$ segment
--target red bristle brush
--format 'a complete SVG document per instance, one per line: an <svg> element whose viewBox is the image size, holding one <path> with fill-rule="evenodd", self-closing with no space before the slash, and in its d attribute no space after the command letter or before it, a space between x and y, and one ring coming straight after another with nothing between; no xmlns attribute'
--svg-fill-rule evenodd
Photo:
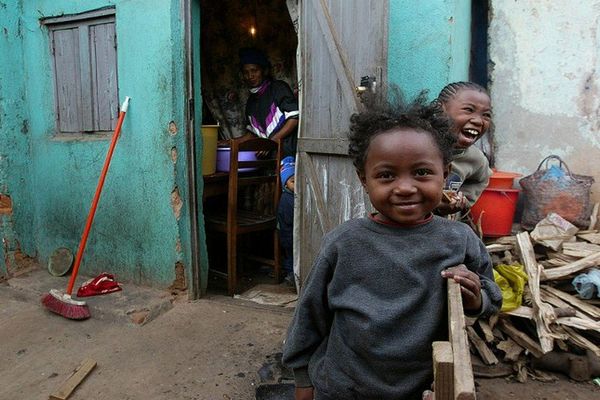
<svg viewBox="0 0 600 400"><path fill-rule="evenodd" d="M91 228L102 189L110 163L128 106L130 98L126 97L120 111L116 127L114 131L110 145L97 186L96 190L87 219L83 234L80 241L78 250L68 285L65 293L60 292L59 290L53 289L42 298L42 304L49 310L66 318L77 320L86 319L90 317L90 312L86 302L72 299L71 295L81 262L85 248L89 232Z"/></svg>

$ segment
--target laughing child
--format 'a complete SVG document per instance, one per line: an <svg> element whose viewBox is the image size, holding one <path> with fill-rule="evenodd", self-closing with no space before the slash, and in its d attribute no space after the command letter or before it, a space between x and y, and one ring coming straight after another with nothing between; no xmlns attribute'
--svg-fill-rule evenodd
<svg viewBox="0 0 600 400"><path fill-rule="evenodd" d="M489 315L499 310L502 300L500 291L493 279L491 263L484 245L467 225L431 214L440 202L455 142L447 119L432 106L425 105L422 97L408 108L386 105L352 116L349 152L360 180L376 212L366 217L347 221L326 235L301 294L284 348L283 362L295 371L296 399L419 399L432 382L432 341L447 340L447 295L445 279L454 279L461 287L465 312L471 316Z"/></svg>
<svg viewBox="0 0 600 400"><path fill-rule="evenodd" d="M453 82L443 88L435 101L438 111L445 113L452 121L451 133L455 136L456 140L453 159L450 172L446 182L446 195L437 210L441 215L459 212L466 212L477 200L488 184L492 172L489 167L488 160L480 149L473 145L487 132L493 127L491 100L489 95L484 87L472 82Z"/></svg>

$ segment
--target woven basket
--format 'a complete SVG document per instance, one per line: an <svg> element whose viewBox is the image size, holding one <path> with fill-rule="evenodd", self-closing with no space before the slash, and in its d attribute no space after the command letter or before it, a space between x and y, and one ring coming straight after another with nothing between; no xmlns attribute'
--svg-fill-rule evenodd
<svg viewBox="0 0 600 400"><path fill-rule="evenodd" d="M564 161L558 155L550 155L540 162L536 172L521 179L520 183L525 197L521 225L526 229L532 229L536 224L550 213L554 212L578 227L585 227L589 226L589 220L592 208L590 200L590 189L595 179L590 176L572 174ZM563 173L558 175L553 173L548 164L551 160L558 161L558 166Z"/></svg>

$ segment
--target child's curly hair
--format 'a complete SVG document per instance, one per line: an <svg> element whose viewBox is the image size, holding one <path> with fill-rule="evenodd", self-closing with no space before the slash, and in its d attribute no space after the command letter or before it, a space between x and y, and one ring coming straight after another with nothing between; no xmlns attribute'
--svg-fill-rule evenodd
<svg viewBox="0 0 600 400"><path fill-rule="evenodd" d="M369 146L373 138L379 134L395 129L413 129L429 133L434 140L442 155L444 164L449 164L452 159L453 149L456 139L450 132L451 122L443 113L439 113L435 104L427 102L426 97L427 91L422 91L411 103L406 104L399 90L394 89L390 100L380 100L373 98L363 98L366 107L366 111L354 114L350 118L349 146L348 153L351 158L356 169L360 172L364 172L364 167Z"/></svg>

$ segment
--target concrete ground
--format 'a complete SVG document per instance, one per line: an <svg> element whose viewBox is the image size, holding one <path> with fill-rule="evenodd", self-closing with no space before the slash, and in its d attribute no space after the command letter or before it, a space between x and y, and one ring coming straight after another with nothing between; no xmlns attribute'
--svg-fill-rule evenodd
<svg viewBox="0 0 600 400"><path fill-rule="evenodd" d="M267 379L274 370L266 368L275 361L275 354L280 351L292 310L259 305L219 296L189 303L186 299L172 299L161 291L125 286L120 299L116 293L88 299L93 318L83 321L71 321L47 311L40 303L36 291L44 272L40 270L0 285L0 361L0 399L46 399L70 374L84 358L93 358L98 365L69 399L83 399L254 399L256 386L261 382L259 369ZM153 320L140 325L123 316L140 306L134 301L126 302L133 292L142 290L149 314L155 313ZM164 306L164 298L168 298L169 307ZM104 304L99 309L95 304L100 301ZM27 281L35 288L27 288Z"/></svg>
<svg viewBox="0 0 600 400"><path fill-rule="evenodd" d="M221 296L213 296L192 302L164 291L125 285L122 292L87 299L93 317L84 321L71 321L49 312L39 303L39 298L51 287L64 288L66 279L50 277L46 271L34 269L28 273L0 284L0 387L0 400L26 400L47 399L85 358L93 358L98 365L69 398L102 400L115 399L178 399L237 400L256 399L256 387L266 388L261 384L278 381L282 372L277 366L277 358L292 312L290 308L267 306ZM592 400L600 398L600 388L590 383L574 383L562 377L557 382L542 383L529 380L525 385L502 379L478 379L480 399ZM270 397L284 400L290 397Z"/></svg>

